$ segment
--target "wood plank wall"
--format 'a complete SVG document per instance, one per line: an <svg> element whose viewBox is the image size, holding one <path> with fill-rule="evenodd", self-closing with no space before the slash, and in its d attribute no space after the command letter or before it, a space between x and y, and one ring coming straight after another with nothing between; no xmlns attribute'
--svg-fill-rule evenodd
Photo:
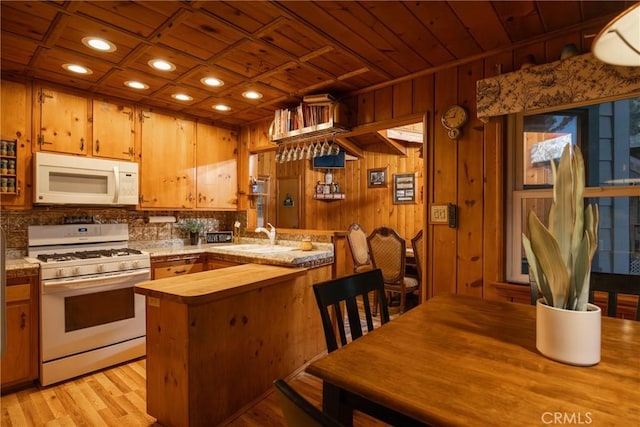
<svg viewBox="0 0 640 427"><path fill-rule="evenodd" d="M322 173L311 171L306 163L298 162L275 166L277 176L304 176L305 194L304 202L305 228L345 230L351 222L359 222L368 232L377 226L386 225L394 228L409 241L421 227L425 230L427 249L426 272L427 298L440 293L452 292L492 299L500 298L491 283L504 281L504 183L506 158L505 123L502 118L493 118L486 124L476 118L476 81L518 69L530 54L539 64L557 60L565 44L574 43L584 53L590 49L591 38L585 39L584 34L596 34L599 29L586 27L537 41L529 45L519 45L467 63L430 73L384 87L361 92L346 101L355 112L358 126L419 113L427 114L427 145L424 159L419 158L418 149L409 149L407 157L367 152L362 160L348 163L346 169L335 174L333 179L339 181L348 199L340 202L323 202L312 200L313 185L319 180L324 180ZM367 189L366 169L387 167L390 179L393 174L415 172L417 176L418 203L414 205L392 205L391 181L387 189ZM469 111L470 119L457 141L449 139L440 122L442 112L452 104L461 104ZM430 204L455 203L458 207L458 227L454 229L444 225L430 225L427 220ZM241 133L241 143L268 135L268 123L246 127Z"/></svg>

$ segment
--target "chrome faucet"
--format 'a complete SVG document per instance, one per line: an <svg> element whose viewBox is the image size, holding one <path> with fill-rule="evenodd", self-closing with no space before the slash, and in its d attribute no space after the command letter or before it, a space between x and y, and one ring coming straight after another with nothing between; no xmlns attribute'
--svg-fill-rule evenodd
<svg viewBox="0 0 640 427"><path fill-rule="evenodd" d="M254 230L256 232L264 232L269 237L270 245L275 245L276 231L276 229L272 224L268 223L266 224L272 229L268 230L263 227L259 227Z"/></svg>

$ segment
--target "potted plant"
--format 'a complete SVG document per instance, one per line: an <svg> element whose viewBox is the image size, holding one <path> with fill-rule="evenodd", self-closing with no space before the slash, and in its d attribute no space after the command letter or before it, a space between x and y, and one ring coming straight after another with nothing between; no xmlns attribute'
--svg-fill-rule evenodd
<svg viewBox="0 0 640 427"><path fill-rule="evenodd" d="M591 265L598 243L598 229L599 217L597 205L588 205L585 209L583 197L585 176L584 171L584 161L579 147L568 144L563 150L557 169L553 159L551 163L553 176L553 199L549 213L549 226L545 227L533 211L529 212L527 220L530 237L523 235L523 245L532 275L543 297L536 303L536 347L544 355L555 360L576 365L593 365L600 361L600 333L601 312L599 307L588 303Z"/></svg>
<svg viewBox="0 0 640 427"><path fill-rule="evenodd" d="M195 219L186 219L182 224L182 228L184 231L189 233L190 239L190 245L197 245L198 241L199 234L204 230L204 225L199 221Z"/></svg>

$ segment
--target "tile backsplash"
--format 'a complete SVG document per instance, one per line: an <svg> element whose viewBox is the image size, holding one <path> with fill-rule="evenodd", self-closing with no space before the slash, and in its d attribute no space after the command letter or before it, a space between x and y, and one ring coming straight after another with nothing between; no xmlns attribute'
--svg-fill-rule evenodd
<svg viewBox="0 0 640 427"><path fill-rule="evenodd" d="M124 223L128 224L130 243L135 244L156 243L166 241L179 241L188 242L189 235L181 229L181 222L188 218L198 219L203 223L205 231L214 231L217 222L218 230L234 230L233 225L236 220L242 224L240 230L245 230L247 221L246 212L206 211L140 211L112 208L36 208L26 211L15 211L1 210L0 215L0 226L6 231L8 256L18 257L25 256L27 252L28 242L28 225L49 225L62 224L66 222L88 222L92 220L96 223ZM149 216L176 216L177 223L148 223Z"/></svg>

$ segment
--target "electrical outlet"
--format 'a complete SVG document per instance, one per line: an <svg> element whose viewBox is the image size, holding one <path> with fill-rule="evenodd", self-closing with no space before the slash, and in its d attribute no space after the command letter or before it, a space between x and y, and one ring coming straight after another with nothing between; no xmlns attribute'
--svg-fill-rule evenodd
<svg viewBox="0 0 640 427"><path fill-rule="evenodd" d="M441 205L431 205L430 216L430 222L433 224L448 224L449 220L449 208L447 204Z"/></svg>

